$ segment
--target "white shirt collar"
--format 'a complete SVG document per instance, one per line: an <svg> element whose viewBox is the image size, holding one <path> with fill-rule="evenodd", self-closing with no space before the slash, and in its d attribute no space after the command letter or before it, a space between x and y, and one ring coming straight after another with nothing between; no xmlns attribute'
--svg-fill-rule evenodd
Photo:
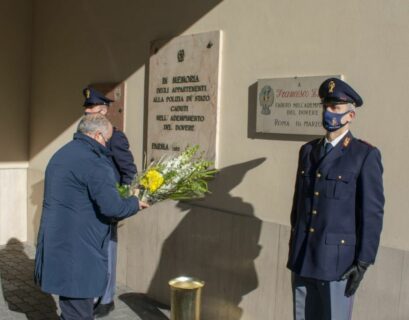
<svg viewBox="0 0 409 320"><path fill-rule="evenodd" d="M349 131L349 129L347 130L342 134L336 138L331 142L328 141L326 137L325 138L325 144L330 143L331 143L334 148L344 137Z"/></svg>

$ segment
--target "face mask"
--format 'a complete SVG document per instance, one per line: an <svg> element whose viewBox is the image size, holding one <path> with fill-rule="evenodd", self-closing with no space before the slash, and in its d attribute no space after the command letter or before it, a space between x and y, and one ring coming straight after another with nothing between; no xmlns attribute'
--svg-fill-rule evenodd
<svg viewBox="0 0 409 320"><path fill-rule="evenodd" d="M84 112L84 115L89 115L98 114L96 113L103 114L101 112Z"/></svg>
<svg viewBox="0 0 409 320"><path fill-rule="evenodd" d="M323 113L323 118L322 122L323 126L326 130L330 132L335 131L341 128L347 124L349 122L347 122L343 124L341 122L342 117L347 114L351 112L350 110L346 112L341 114L335 113L325 110Z"/></svg>

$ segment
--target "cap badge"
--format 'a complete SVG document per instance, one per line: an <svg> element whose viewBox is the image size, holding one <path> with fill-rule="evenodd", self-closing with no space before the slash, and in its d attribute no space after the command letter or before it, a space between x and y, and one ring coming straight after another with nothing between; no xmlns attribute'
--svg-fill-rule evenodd
<svg viewBox="0 0 409 320"><path fill-rule="evenodd" d="M90 90L88 89L86 89L85 92L86 99L89 99L90 97Z"/></svg>
<svg viewBox="0 0 409 320"><path fill-rule="evenodd" d="M336 86L334 81L330 81L328 85L329 89L328 91L329 93L333 93L335 88L335 86Z"/></svg>

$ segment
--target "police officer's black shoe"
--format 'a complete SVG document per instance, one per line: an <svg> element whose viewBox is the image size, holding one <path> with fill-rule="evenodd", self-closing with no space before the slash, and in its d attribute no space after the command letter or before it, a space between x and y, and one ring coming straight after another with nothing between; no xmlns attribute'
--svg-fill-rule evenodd
<svg viewBox="0 0 409 320"><path fill-rule="evenodd" d="M101 318L106 316L115 309L115 305L114 302L111 302L107 304L98 304L96 308L94 310L94 314L95 318Z"/></svg>

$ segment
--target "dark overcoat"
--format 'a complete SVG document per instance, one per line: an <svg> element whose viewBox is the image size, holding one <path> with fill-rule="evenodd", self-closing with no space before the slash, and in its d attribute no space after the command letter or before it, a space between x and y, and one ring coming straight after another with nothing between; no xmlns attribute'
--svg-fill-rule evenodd
<svg viewBox="0 0 409 320"><path fill-rule="evenodd" d="M115 183L114 173L109 155L109 150L91 138L80 133L76 133L73 140L56 152L49 162L46 170L43 208L38 238L35 266L35 279L43 291L50 293L73 298L89 298L103 296L107 283L108 252L107 247L110 236L110 220L114 218L121 219L135 214L140 207L136 197L125 199L120 198Z"/></svg>
<svg viewBox="0 0 409 320"><path fill-rule="evenodd" d="M288 264L288 268L300 276L330 281L339 280L345 271L357 260L369 263L374 263L379 243L382 226L384 207L384 198L382 176L383 170L380 153L378 149L360 140L355 139L349 131L344 138L324 157L322 157L323 139L318 139L301 146L291 217L291 234Z"/></svg>

